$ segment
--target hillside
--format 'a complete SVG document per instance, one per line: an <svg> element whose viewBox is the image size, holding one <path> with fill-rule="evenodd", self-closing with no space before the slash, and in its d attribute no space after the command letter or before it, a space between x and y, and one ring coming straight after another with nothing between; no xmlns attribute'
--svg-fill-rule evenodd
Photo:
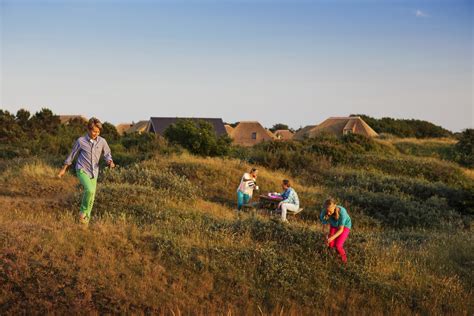
<svg viewBox="0 0 474 316"><path fill-rule="evenodd" d="M302 216L285 225L265 213L234 213L235 189L241 174L251 167L240 160L228 158L201 158L187 154L158 154L139 163L104 172L101 176L91 225L86 229L77 223L77 210L80 193L77 189L78 181L71 174L60 180L55 177L57 171L48 159L22 158L1 161L0 222L0 313L91 312L109 313L136 312L172 314L186 313L277 314L351 313L374 314L472 314L474 242L469 222L470 205L466 199L469 195L472 178L455 165L430 158L399 156L395 158L402 165L414 166L419 171L399 168L385 156L375 156L346 164L332 165L320 160L318 167L307 165L308 173L277 171L273 168L260 167L259 185L262 191L278 191L281 178L293 179L305 210ZM343 199L353 218L354 228L346 245L350 263L342 267L336 257L325 249L317 217L321 203L329 194ZM271 167L271 159L263 163ZM448 170L439 174L432 170ZM383 162L393 167L385 169Z"/></svg>

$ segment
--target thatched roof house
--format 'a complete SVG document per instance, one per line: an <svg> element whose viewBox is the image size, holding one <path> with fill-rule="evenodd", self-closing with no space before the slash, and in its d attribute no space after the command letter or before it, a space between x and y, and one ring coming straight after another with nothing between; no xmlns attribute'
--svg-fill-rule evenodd
<svg viewBox="0 0 474 316"><path fill-rule="evenodd" d="M243 146L252 146L256 144L260 143L264 141L271 141L275 139L274 135L263 127L259 122L253 121L242 121L234 128L230 136L235 144Z"/></svg>
<svg viewBox="0 0 474 316"><path fill-rule="evenodd" d="M119 134L122 135L128 131L134 124L130 123L124 123L116 125L116 129Z"/></svg>
<svg viewBox="0 0 474 316"><path fill-rule="evenodd" d="M357 116L352 117L332 117L327 119L320 124L311 128L306 127L295 135L299 139L310 138L315 136L321 133L326 133L333 134L337 136L340 136L348 134L357 134L362 135L368 137L377 137L378 135L363 119Z"/></svg>
<svg viewBox="0 0 474 316"><path fill-rule="evenodd" d="M273 133L278 140L290 140L293 138L294 134L294 133L289 130L278 130Z"/></svg>
<svg viewBox="0 0 474 316"><path fill-rule="evenodd" d="M84 122L86 122L88 121L87 118L81 115L59 115L60 123L63 124L67 124L72 120L76 120L74 119L81 120Z"/></svg>
<svg viewBox="0 0 474 316"><path fill-rule="evenodd" d="M148 131L149 125L150 124L148 120L143 120L134 124L128 129L124 132L127 134L129 134L136 133L141 134L147 131Z"/></svg>
<svg viewBox="0 0 474 316"><path fill-rule="evenodd" d="M300 140L302 140L309 136L307 136L307 134L308 132L317 126L318 125L309 125L305 127L296 132L293 136L293 139Z"/></svg>
<svg viewBox="0 0 474 316"><path fill-rule="evenodd" d="M230 138L231 136L231 135L234 129L231 125L225 124L225 128L227 133Z"/></svg>
<svg viewBox="0 0 474 316"><path fill-rule="evenodd" d="M195 121L205 121L209 123L213 126L214 130L218 136L227 135L227 132L222 119L220 118L189 118L167 117L151 117L149 126L148 131L162 136L164 132L171 124L175 124L179 119L187 119Z"/></svg>

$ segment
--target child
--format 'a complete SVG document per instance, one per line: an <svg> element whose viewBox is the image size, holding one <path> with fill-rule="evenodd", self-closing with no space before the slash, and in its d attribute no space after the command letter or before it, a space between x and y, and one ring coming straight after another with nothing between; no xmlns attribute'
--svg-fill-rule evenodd
<svg viewBox="0 0 474 316"><path fill-rule="evenodd" d="M282 187L284 191L280 196L281 196L283 200L279 203L278 208L279 209L281 209L281 221L285 223L288 222L287 217L287 211L296 212L299 210L299 199L297 194L295 190L292 188L289 180L283 180L282 183Z"/></svg>
<svg viewBox="0 0 474 316"><path fill-rule="evenodd" d="M258 171L256 168L252 168L250 172L246 173L242 176L241 181L237 189L237 194L238 210L240 211L243 205L249 202L253 194L254 189L258 190L258 186L256 186L256 182Z"/></svg>
<svg viewBox="0 0 474 316"><path fill-rule="evenodd" d="M96 189L98 173L99 173L99 162L102 152L109 167L114 168L115 165L112 159L111 152L106 140L99 136L102 129L102 123L96 118L91 118L88 123L87 128L87 134L77 139L70 154L65 161L63 167L57 176L61 178L65 173L67 169L72 163L77 154L78 158L75 166L76 174L84 189L80 210L80 222L84 224L88 224L90 220Z"/></svg>
<svg viewBox="0 0 474 316"><path fill-rule="evenodd" d="M323 224L323 232L328 231L324 228L327 226L330 226L329 231L327 235L327 243L330 248L336 247L337 251L341 258L343 263L347 263L347 259L345 251L343 247L344 243L348 237L352 226L350 217L347 211L344 207L337 205L334 199L330 198L324 202L323 209L320 215L320 219Z"/></svg>

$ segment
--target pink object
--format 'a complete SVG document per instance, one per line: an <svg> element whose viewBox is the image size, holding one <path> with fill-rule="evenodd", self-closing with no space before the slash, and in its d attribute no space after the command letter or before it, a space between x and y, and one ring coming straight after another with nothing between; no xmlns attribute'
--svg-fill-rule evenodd
<svg viewBox="0 0 474 316"><path fill-rule="evenodd" d="M340 235L334 240L330 243L329 242L329 247L332 248L336 247L336 249L340 256L342 261L345 263L347 262L347 259L345 251L343 247L344 243L348 237L350 232L350 228L344 227L344 229L341 235ZM329 237L333 236L338 230L339 228L331 226L330 228Z"/></svg>

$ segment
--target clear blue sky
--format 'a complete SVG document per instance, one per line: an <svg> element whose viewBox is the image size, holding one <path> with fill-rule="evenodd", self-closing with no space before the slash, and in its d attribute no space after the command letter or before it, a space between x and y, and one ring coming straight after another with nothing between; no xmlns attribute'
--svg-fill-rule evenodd
<svg viewBox="0 0 474 316"><path fill-rule="evenodd" d="M355 1L274 1L270 0L240 1L106 1L20 1L1 0L1 91L0 108L15 112L23 106L33 112L43 107L49 107L56 113L93 115L113 123L135 121L153 116L187 116L222 117L225 121L258 120L268 127L281 121L295 127L318 123L327 117L363 113L378 117L416 118L429 120L455 131L474 126L473 101L473 1L464 0Z"/></svg>

